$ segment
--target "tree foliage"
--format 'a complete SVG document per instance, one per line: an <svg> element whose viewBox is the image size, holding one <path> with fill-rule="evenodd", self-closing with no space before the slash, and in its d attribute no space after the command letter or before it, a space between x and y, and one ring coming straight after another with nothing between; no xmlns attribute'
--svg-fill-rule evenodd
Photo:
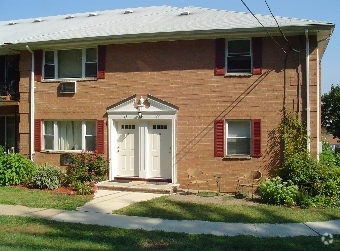
<svg viewBox="0 0 340 251"><path fill-rule="evenodd" d="M327 132L331 134L335 137L340 138L340 86L333 86L332 84L330 92L326 93L327 94L322 95L321 102L321 111L322 109L321 118L321 122L323 127L326 128Z"/></svg>

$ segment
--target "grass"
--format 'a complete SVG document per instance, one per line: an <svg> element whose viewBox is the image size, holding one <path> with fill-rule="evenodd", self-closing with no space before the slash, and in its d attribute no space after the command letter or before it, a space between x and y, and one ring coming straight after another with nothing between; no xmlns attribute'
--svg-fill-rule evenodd
<svg viewBox="0 0 340 251"><path fill-rule="evenodd" d="M282 206L276 206L261 204L256 206L240 205L198 204L168 200L168 196L163 196L152 200L140 202L115 211L112 213L133 216L138 216L158 218L174 220L199 220L217 222L250 223L286 223L305 222L324 221L338 219L340 218L340 209L338 208L314 209L316 208L304 209L290 208Z"/></svg>
<svg viewBox="0 0 340 251"><path fill-rule="evenodd" d="M340 235L334 235L334 242L327 246L323 244L320 236L309 237L303 236L298 237L276 238L263 238L248 236L238 236L232 237L224 236L202 235L192 235L184 233L169 233L158 231L132 230L121 229L102 226L49 221L44 219L40 219L21 217L0 216L0 250L5 251L33 251L37 250L44 251L56 250L61 251L77 251L112 250L127 251L131 250L135 251L142 250L179 250L184 251L189 250L220 251L218 250L241 251L265 251L269 250L282 251L298 251L302 250L315 251L325 250L330 251L340 250Z"/></svg>
<svg viewBox="0 0 340 251"><path fill-rule="evenodd" d="M60 194L48 192L44 192L35 190L29 190L21 188L0 186L0 204L17 205L21 205L29 207L40 208L50 208L66 210L73 210L91 200L91 196L72 196L65 194Z"/></svg>

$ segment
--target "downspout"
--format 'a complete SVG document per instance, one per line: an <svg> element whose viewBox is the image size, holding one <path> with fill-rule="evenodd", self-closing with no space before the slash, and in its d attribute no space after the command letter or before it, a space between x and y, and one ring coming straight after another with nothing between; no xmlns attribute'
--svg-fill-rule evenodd
<svg viewBox="0 0 340 251"><path fill-rule="evenodd" d="M28 45L26 45L27 50L31 53L32 57L31 75L30 78L30 137L29 152L30 158L33 162L34 148L34 87L34 70L35 72L34 66L35 62L34 61L34 52L30 49Z"/></svg>
<svg viewBox="0 0 340 251"><path fill-rule="evenodd" d="M319 49L319 45L317 48L317 86L317 160L319 160L319 156L322 151L322 143L320 143L320 131L321 127L320 118L320 78L319 80L320 74L320 66Z"/></svg>
<svg viewBox="0 0 340 251"><path fill-rule="evenodd" d="M310 83L309 68L310 68L309 63L309 49L310 51L309 44L308 29L305 29L306 43L306 110L307 136L307 151L310 152L310 110L310 92L309 87Z"/></svg>

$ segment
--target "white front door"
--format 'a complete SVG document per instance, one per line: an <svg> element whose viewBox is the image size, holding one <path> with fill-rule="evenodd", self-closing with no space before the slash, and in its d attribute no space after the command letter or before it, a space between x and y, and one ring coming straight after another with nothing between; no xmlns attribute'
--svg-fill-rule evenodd
<svg viewBox="0 0 340 251"><path fill-rule="evenodd" d="M172 154L172 150L171 148L172 144L171 129L171 121L168 122L164 121L150 121L149 124L149 146L147 150L149 153L149 158L148 173L150 177L154 177L171 178L172 170L171 158Z"/></svg>
<svg viewBox="0 0 340 251"><path fill-rule="evenodd" d="M125 121L118 124L117 137L117 146L118 168L118 176L138 176L138 129L136 123L130 123Z"/></svg>

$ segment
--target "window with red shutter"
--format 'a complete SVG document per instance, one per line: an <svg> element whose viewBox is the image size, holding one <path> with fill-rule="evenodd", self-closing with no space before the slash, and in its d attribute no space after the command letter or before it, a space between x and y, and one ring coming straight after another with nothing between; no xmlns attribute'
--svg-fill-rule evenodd
<svg viewBox="0 0 340 251"><path fill-rule="evenodd" d="M262 75L262 37L254 37L251 41L246 39L232 40L227 41L223 38L215 39L215 66L214 75L224 75L227 73ZM252 50L249 49L252 47Z"/></svg>
<svg viewBox="0 0 340 251"><path fill-rule="evenodd" d="M104 152L104 120L97 120L97 136L96 134L97 140L97 149L96 149L98 153L103 154Z"/></svg>
<svg viewBox="0 0 340 251"><path fill-rule="evenodd" d="M35 50L34 53L34 77L35 81L40 82L41 82L42 76L42 67L43 55L43 51L41 50Z"/></svg>
<svg viewBox="0 0 340 251"><path fill-rule="evenodd" d="M41 120L39 119L35 119L34 122L34 151L41 151Z"/></svg>
<svg viewBox="0 0 340 251"><path fill-rule="evenodd" d="M214 122L214 156L217 157L224 157L225 154L224 149L224 134L225 120L217 120L215 121Z"/></svg>
<svg viewBox="0 0 340 251"><path fill-rule="evenodd" d="M98 48L98 69L97 78L100 79L105 79L105 70L106 52L106 46L104 45L99 45Z"/></svg>
<svg viewBox="0 0 340 251"><path fill-rule="evenodd" d="M260 157L262 156L261 149L261 120L259 119L255 119L253 120L252 121L252 156L255 157Z"/></svg>

